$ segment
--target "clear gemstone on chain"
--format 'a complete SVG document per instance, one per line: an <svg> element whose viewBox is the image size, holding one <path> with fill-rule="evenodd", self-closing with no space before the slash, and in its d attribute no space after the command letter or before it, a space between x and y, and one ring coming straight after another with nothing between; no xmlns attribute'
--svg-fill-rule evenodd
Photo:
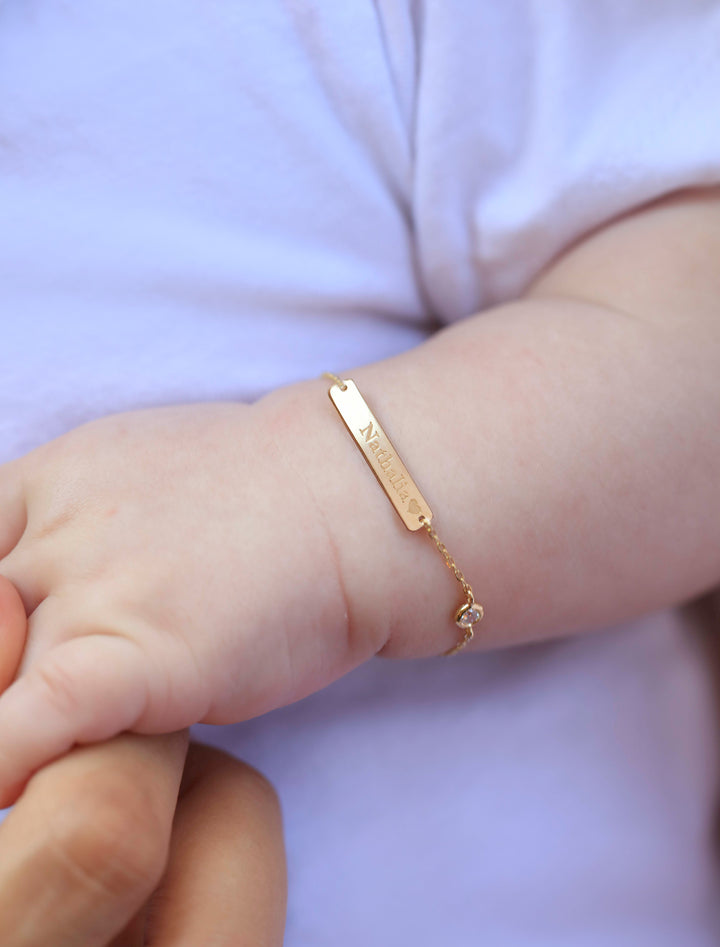
<svg viewBox="0 0 720 947"><path fill-rule="evenodd" d="M455 623L462 628L468 628L480 621L483 616L482 608L474 604L465 603L456 614Z"/></svg>

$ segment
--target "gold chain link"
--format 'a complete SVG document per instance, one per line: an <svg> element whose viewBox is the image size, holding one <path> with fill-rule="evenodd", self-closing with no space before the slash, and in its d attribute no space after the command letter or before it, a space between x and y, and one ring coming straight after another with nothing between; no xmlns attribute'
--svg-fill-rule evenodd
<svg viewBox="0 0 720 947"><path fill-rule="evenodd" d="M474 595L471 587L445 546L440 540L438 534L424 516L420 517L424 527L437 546L447 565L453 572L455 577L462 586L470 604L474 604Z"/></svg>
<svg viewBox="0 0 720 947"><path fill-rule="evenodd" d="M322 377L327 377L333 380L341 389L341 390L345 391L347 387L342 379L333 373L329 372L324 372Z"/></svg>
<svg viewBox="0 0 720 947"><path fill-rule="evenodd" d="M459 568L429 521L421 516L422 525L436 545L449 569L453 572L455 577L462 586L467 598L466 605L477 609L481 619L483 614L482 606L476 605L472 589ZM443 656L451 656L463 649L474 638L474 627L471 625L465 629L464 637L453 647L445 652Z"/></svg>

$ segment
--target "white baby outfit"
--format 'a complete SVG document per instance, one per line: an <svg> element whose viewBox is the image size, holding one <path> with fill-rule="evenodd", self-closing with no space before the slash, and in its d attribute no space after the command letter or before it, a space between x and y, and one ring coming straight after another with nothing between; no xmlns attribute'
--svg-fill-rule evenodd
<svg viewBox="0 0 720 947"><path fill-rule="evenodd" d="M720 182L720 9L717 3L682 0L337 0L325 3L296 0L0 0L0 462L10 459L90 418L132 408L205 400L254 400L279 385L383 358L422 343L435 330L519 294L544 265L581 235L624 211L679 187ZM683 612L669 610L579 638L501 652L403 663L377 659L300 703L230 728L196 727L197 734L232 749L271 777L283 803L290 869L287 947L477 947L704 947L718 943L717 872L709 841L716 785L718 739L705 660Z"/></svg>

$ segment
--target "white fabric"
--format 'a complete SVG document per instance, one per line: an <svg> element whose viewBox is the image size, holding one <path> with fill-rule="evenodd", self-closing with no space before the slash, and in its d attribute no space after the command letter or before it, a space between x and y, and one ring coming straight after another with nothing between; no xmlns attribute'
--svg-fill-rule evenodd
<svg viewBox="0 0 720 947"><path fill-rule="evenodd" d="M275 386L387 356L421 343L435 329L518 293L564 246L610 217L678 187L720 181L720 16L717 3L682 0L503 0L344 0L340 2L193 0L0 0L0 461L7 460L89 418L135 407L211 399L255 399ZM708 843L717 772L717 739L707 671L682 613L672 610L582 638L454 661L374 662L292 707L234 727L196 730L256 764L275 782L284 807L291 865L287 947L384 944L521 947L704 947L718 942L717 871Z"/></svg>

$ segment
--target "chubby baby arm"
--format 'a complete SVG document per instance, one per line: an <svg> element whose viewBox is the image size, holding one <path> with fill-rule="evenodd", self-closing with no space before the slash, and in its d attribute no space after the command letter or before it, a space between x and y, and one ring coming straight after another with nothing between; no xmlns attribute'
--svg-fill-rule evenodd
<svg viewBox="0 0 720 947"><path fill-rule="evenodd" d="M253 405L197 405L118 415L86 425L0 469L0 572L15 583L30 614L28 643L18 679L0 699L0 790L9 802L33 770L75 744L101 740L123 730L174 731L197 721L227 722L253 716L324 686L373 654L406 657L440 654L459 638L451 617L463 596L427 535L406 531L327 398L328 380L316 379L277 389ZM356 381L435 513L433 523L487 610L471 648L491 647L590 628L693 597L720 581L720 441L720 290L715 262L720 255L720 201L714 192L680 195L614 223L565 254L521 300L468 318L402 355L361 367L326 366Z"/></svg>
<svg viewBox="0 0 720 947"><path fill-rule="evenodd" d="M677 193L615 221L585 239L552 264L520 300L488 310L441 330L421 346L375 364L331 370L355 381L434 511L433 525L471 583L486 613L468 650L497 647L601 627L695 597L720 585L720 265L720 188ZM348 608L350 640L372 621L385 625L382 656L415 657L441 653L459 638L451 617L463 594L425 532L411 533L402 525L326 396L328 381L313 380L268 394L284 417L288 451L310 481L334 530Z"/></svg>

